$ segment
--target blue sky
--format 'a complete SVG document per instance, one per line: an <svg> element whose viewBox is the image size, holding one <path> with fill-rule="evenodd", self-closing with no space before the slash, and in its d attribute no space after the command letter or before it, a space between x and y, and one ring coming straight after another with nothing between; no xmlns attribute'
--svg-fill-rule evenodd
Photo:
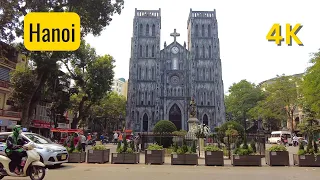
<svg viewBox="0 0 320 180"><path fill-rule="evenodd" d="M87 42L97 50L98 54L111 54L116 60L115 76L118 78L123 77L128 80L129 70L129 62L131 45L132 29L135 8L143 10L155 10L161 8L161 19L162 23L161 34L161 48L165 40L169 45L174 39L169 35L175 28L182 35L176 39L181 44L187 40L187 20L191 8L196 11L208 11L216 9L217 15L220 44L223 77L225 93L232 84L243 79L256 83L275 77L278 74L294 74L304 72L308 65L310 58L310 53L315 52L320 48L320 12L318 9L320 6L320 0L306 0L302 1L296 0L259 0L199 0L195 1L177 0L125 0L125 6L122 13L113 17L113 21L102 33L100 37L94 37L90 35L86 37ZM275 23L280 23L285 31L285 24L290 23L293 25L300 23L304 26L297 35L305 46L299 46L293 42L293 46L282 45L278 46L273 42L267 42L266 36L271 27Z"/></svg>

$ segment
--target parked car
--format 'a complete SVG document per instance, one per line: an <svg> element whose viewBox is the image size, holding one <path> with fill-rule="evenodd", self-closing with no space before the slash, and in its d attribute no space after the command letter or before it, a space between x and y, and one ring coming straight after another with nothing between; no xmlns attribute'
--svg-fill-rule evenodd
<svg viewBox="0 0 320 180"><path fill-rule="evenodd" d="M292 145L292 133L289 131L273 131L272 133L271 131L271 136L272 137L268 138L268 143L273 144L280 144L281 142L281 136L285 136L287 140L289 145Z"/></svg>
<svg viewBox="0 0 320 180"><path fill-rule="evenodd" d="M51 166L53 165L58 166L64 163L68 162L68 157L69 155L66 148L58 144L54 143L50 140L40 135L33 133L28 132L24 132L21 134L24 141L27 142L33 142L36 146L36 150L39 154L41 159L40 160L46 165ZM1 154L5 154L6 142L7 137L11 134L13 133L11 132L1 132L0 135L0 152Z"/></svg>

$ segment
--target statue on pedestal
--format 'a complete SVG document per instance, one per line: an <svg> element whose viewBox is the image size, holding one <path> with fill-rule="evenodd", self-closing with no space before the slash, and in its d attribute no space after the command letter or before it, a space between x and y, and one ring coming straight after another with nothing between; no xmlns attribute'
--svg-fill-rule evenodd
<svg viewBox="0 0 320 180"><path fill-rule="evenodd" d="M190 113L189 118L196 118L197 115L196 110L196 103L194 99L194 98L193 96L190 102Z"/></svg>

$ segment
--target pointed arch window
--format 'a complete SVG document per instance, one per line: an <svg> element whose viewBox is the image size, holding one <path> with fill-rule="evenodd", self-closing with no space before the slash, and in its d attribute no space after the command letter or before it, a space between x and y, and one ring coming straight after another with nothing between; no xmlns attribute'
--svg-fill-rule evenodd
<svg viewBox="0 0 320 180"><path fill-rule="evenodd" d="M143 26L144 25L140 24L139 29L139 35L142 36L143 34Z"/></svg>
<svg viewBox="0 0 320 180"><path fill-rule="evenodd" d="M205 28L203 24L202 26L202 37L206 36L205 35Z"/></svg>
<svg viewBox="0 0 320 180"><path fill-rule="evenodd" d="M146 27L146 36L149 36L149 24L147 24Z"/></svg>
<svg viewBox="0 0 320 180"><path fill-rule="evenodd" d="M207 114L206 113L203 117L203 124L205 125L209 125L208 118Z"/></svg>
<svg viewBox="0 0 320 180"><path fill-rule="evenodd" d="M153 44L152 49L152 57L155 57L155 46Z"/></svg>
<svg viewBox="0 0 320 180"><path fill-rule="evenodd" d="M152 28L152 36L155 36L155 25L153 23Z"/></svg>
<svg viewBox="0 0 320 180"><path fill-rule="evenodd" d="M198 25L196 25L195 28L195 36L198 37Z"/></svg>
<svg viewBox="0 0 320 180"><path fill-rule="evenodd" d="M211 47L210 45L208 49L209 51L209 58L212 58L212 52Z"/></svg>
<svg viewBox="0 0 320 180"><path fill-rule="evenodd" d="M142 45L140 45L139 48L139 56L142 57L143 52Z"/></svg>
<svg viewBox="0 0 320 180"><path fill-rule="evenodd" d="M208 25L208 37L211 37L211 25Z"/></svg>
<svg viewBox="0 0 320 180"><path fill-rule="evenodd" d="M146 52L145 56L148 57L148 44L146 47L146 51L145 54Z"/></svg>
<svg viewBox="0 0 320 180"><path fill-rule="evenodd" d="M143 119L143 132L147 132L148 130L148 119L149 119L147 115L148 114L144 114Z"/></svg>

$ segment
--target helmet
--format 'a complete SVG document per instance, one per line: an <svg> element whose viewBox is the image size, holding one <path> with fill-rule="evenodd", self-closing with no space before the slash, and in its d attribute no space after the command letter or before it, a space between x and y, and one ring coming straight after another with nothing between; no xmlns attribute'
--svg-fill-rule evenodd
<svg viewBox="0 0 320 180"><path fill-rule="evenodd" d="M13 132L15 136L16 134L16 136L20 134L21 134L22 130L21 126L19 125L17 125L13 127Z"/></svg>

